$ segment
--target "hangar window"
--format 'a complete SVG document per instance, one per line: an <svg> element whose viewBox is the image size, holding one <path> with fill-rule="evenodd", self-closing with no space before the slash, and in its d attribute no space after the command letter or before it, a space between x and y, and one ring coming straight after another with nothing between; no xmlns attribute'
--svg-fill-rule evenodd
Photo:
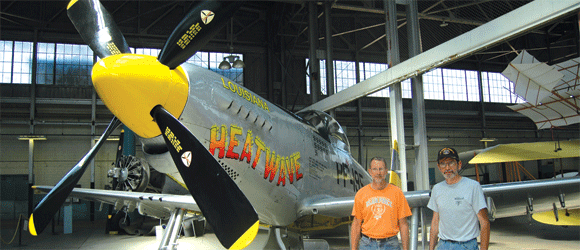
<svg viewBox="0 0 580 250"><path fill-rule="evenodd" d="M0 40L0 83L25 84L31 84L33 78L33 56L36 56L36 70L35 75L37 84L48 84L82 86L88 86L92 84L90 76L94 60L93 52L88 45L53 43L37 43L37 48L36 55L33 55L34 42L6 41ZM217 67L226 55L230 54L215 52L203 52L199 51L186 62L212 70L238 83L243 85L243 69L233 68L229 70L222 70ZM148 55L155 56L159 55L160 49L146 48L130 48L131 52ZM243 54L232 54L237 56L243 60Z"/></svg>
<svg viewBox="0 0 580 250"><path fill-rule="evenodd" d="M306 110L308 111L299 112L295 114L300 117L308 124L314 127L315 131L322 137L337 147L342 149L346 151L346 152L350 152L350 146L345 132L338 122L331 116L323 112L314 110Z"/></svg>
<svg viewBox="0 0 580 250"><path fill-rule="evenodd" d="M90 76L93 64L93 52L87 45L69 44L56 44L55 80L53 84L62 85L69 85L84 86L92 84Z"/></svg>
<svg viewBox="0 0 580 250"><path fill-rule="evenodd" d="M29 84L31 83L32 69L32 53L33 51L31 42L7 41L1 41L0 45L2 49L0 53L1 57L0 60L2 64L1 75L2 83Z"/></svg>
<svg viewBox="0 0 580 250"><path fill-rule="evenodd" d="M224 57L230 55L228 52L228 54L217 52L207 52L199 51L190 58L185 62L209 69L239 84L243 85L243 68L232 68L228 70L223 70L218 67L221 62L222 62ZM158 56L161 50L160 49L138 48L134 51L138 54L143 54L155 56ZM243 54L230 54L237 56L243 61Z"/></svg>
<svg viewBox="0 0 580 250"><path fill-rule="evenodd" d="M449 69L435 68L423 74L423 80L424 98L434 100L468 101L479 102L480 100L478 77L478 73L481 74L483 88L484 102L513 103L522 103L526 101L514 94L514 85L509 80L499 73ZM355 62L343 61L336 60L333 62L335 83L335 92L339 92L347 88L356 84L356 72ZM388 69L388 65L379 63L359 62L359 66L360 80L363 81L375 75ZM320 60L320 69L321 93L327 96L326 83L326 64L325 60ZM401 82L402 94L402 98L412 98L411 83L410 79ZM389 97L389 89L387 88L368 95L370 97ZM306 93L310 95L310 79L308 75L306 77ZM309 59L306 59L306 65L309 66Z"/></svg>

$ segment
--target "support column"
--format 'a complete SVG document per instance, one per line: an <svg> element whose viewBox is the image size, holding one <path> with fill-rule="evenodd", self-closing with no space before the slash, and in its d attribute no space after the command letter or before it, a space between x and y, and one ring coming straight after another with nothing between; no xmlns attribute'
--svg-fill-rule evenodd
<svg viewBox="0 0 580 250"><path fill-rule="evenodd" d="M425 107L423 87L422 75L418 75L418 76L411 78L412 88L413 134L414 132L415 158L414 172L415 174L415 190L429 190L428 157L428 151L426 125ZM409 51L409 59L421 53L418 12L417 1L408 1L408 5L406 6L407 14L407 24Z"/></svg>
<svg viewBox="0 0 580 250"><path fill-rule="evenodd" d="M328 96L335 94L335 89L333 61L332 35L331 15L330 15L332 2L328 0L324 2L325 28L326 53L326 80L327 92ZM329 114L333 117L335 117L334 109L329 110Z"/></svg>
<svg viewBox="0 0 580 250"><path fill-rule="evenodd" d="M318 34L317 9L316 2L312 1L308 1L309 17L309 39L310 49L309 53L310 77L310 89L311 99L313 104L318 102L318 97L320 93L320 72L319 60L317 56L316 51L318 48Z"/></svg>
<svg viewBox="0 0 580 250"><path fill-rule="evenodd" d="M412 210L411 223L410 230L409 249L414 250L416 250L418 245L418 231L420 212L420 208L418 207L413 207ZM423 230L423 234L424 232L426 230Z"/></svg>
<svg viewBox="0 0 580 250"><path fill-rule="evenodd" d="M394 141L397 141L399 149L400 169L401 187L403 191L407 191L407 180L406 157L405 147L406 148L404 129L402 94L401 83L399 82L391 85L389 89L390 98L389 99L390 118L391 142L391 148L394 148ZM386 36L388 48L387 59L388 57L389 68L391 68L400 62L399 52L398 35L396 15L396 2L394 1L384 0L385 11L386 15Z"/></svg>
<svg viewBox="0 0 580 250"><path fill-rule="evenodd" d="M358 127L358 141L359 145L358 150L358 162L364 167L366 167L365 163L366 159L364 159L363 154L363 148L364 144L363 135L362 105L362 101L360 98L356 100L357 104ZM360 75L359 58L358 49L355 56L355 62L356 82L359 83L360 81Z"/></svg>
<svg viewBox="0 0 580 250"><path fill-rule="evenodd" d="M29 163L28 172L29 172L28 176L29 190L28 195L29 193L28 202L28 219L32 213L34 208L33 199L33 192L32 187L34 184L34 177L33 173L34 165L33 161L34 155L34 140L32 139L28 139L29 153L28 161Z"/></svg>
<svg viewBox="0 0 580 250"><path fill-rule="evenodd" d="M479 94L480 100L480 115L482 122L481 130L482 132L482 138L487 138L487 130L485 112L484 105L483 84L482 76L481 67L480 63L478 63L478 69L477 73L478 79ZM484 148L487 148L487 141L486 141L482 143L484 144Z"/></svg>

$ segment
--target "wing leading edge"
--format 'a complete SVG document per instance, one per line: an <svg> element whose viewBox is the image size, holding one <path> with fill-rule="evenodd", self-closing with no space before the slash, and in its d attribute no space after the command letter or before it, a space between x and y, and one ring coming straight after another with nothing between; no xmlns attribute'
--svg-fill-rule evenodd
<svg viewBox="0 0 580 250"><path fill-rule="evenodd" d="M168 218L171 212L176 208L180 208L192 211L201 211L191 195L182 195L160 194L137 192L132 192L108 190L91 189L81 188L74 188L70 195L72 197L90 201L100 202L108 204L115 205L115 209L118 210L125 206L130 210L134 209L138 209L140 213L157 218ZM45 192L49 192L53 187L49 186L34 186L35 189Z"/></svg>

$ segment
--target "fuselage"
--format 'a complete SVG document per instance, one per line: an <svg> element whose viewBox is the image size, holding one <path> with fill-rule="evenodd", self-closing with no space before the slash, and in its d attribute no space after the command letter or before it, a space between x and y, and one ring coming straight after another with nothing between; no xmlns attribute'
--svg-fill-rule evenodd
<svg viewBox="0 0 580 250"><path fill-rule="evenodd" d="M289 225L297 219L297 210L301 202L317 198L353 196L358 189L369 183L371 179L367 172L354 160L349 151L349 145L343 130L334 119L322 112L307 112L295 115L278 107L240 85L211 71L189 64L180 66L187 72L189 81L189 90L187 101L179 119L205 146L245 194L256 210L262 223L273 225ZM164 149L165 145L161 136L142 140L146 160L159 171L168 175L179 183L183 181L169 155Z"/></svg>

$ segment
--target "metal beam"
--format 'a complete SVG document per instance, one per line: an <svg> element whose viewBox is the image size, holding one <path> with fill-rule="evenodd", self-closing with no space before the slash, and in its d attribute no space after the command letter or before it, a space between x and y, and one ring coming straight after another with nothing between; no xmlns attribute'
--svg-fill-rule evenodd
<svg viewBox="0 0 580 250"><path fill-rule="evenodd" d="M432 69L458 60L466 56L537 28L580 8L580 0L568 1L542 1L536 0L489 22L453 39L405 61L391 68L312 105L302 110L320 110L325 111L342 105L380 90L394 83L402 81Z"/></svg>

